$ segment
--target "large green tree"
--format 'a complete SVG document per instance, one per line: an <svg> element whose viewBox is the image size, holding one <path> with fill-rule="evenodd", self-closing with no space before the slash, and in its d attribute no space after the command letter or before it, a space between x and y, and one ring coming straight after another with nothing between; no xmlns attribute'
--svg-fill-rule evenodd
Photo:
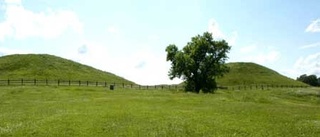
<svg viewBox="0 0 320 137"><path fill-rule="evenodd" d="M217 89L216 78L224 75L229 70L225 63L228 58L227 54L231 48L225 40L217 41L214 40L211 33L205 32L202 36L200 35L191 38L191 42L188 42L186 46L181 50L178 49L176 45L172 44L166 48L167 56L167 61L171 61L171 67L169 71L169 76L171 80L176 77L185 80L185 90L194 92L199 93L201 89L205 93L213 93Z"/></svg>

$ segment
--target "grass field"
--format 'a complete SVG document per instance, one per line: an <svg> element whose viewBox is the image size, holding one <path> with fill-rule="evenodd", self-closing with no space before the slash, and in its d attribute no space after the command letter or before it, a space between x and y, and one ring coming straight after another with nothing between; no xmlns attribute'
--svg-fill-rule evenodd
<svg viewBox="0 0 320 137"><path fill-rule="evenodd" d="M215 94L203 94L183 93L175 91L150 90L117 89L113 92L100 87L44 87L46 86L34 87L30 86L24 87L0 87L0 137L13 136L56 136L130 136L235 136L253 137L262 136L304 136L309 137L316 136L320 136L320 88L291 89L255 90L237 91L220 90Z"/></svg>

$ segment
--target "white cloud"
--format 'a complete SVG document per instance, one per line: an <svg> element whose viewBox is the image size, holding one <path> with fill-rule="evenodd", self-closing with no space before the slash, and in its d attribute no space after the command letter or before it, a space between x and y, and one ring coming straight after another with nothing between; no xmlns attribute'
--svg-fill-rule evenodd
<svg viewBox="0 0 320 137"><path fill-rule="evenodd" d="M239 32L236 31L232 32L231 36L228 38L227 39L229 45L234 46L235 46L236 42L238 38L238 33Z"/></svg>
<svg viewBox="0 0 320 137"><path fill-rule="evenodd" d="M224 39L225 37L225 36L220 29L218 24L216 20L212 19L210 19L208 26L208 30L211 34L212 33L213 38L218 39Z"/></svg>
<svg viewBox="0 0 320 137"><path fill-rule="evenodd" d="M284 75L293 79L295 79L299 76L303 74L301 73L295 69L294 68L290 68L288 69L280 70L279 72Z"/></svg>
<svg viewBox="0 0 320 137"><path fill-rule="evenodd" d="M93 67L110 72L123 77L129 80L136 82L138 84L149 85L162 84L179 83L182 81L177 79L171 81L167 75L170 65L165 59L165 54L159 54L155 51L152 50L147 47L139 49L134 50L129 54L124 55L121 53L117 54L105 45L100 43L89 41L83 41L79 47L74 47L74 52L62 55L62 57L68 58ZM83 49L81 48L86 48L85 52L79 52L79 49ZM116 52L121 52L120 50Z"/></svg>
<svg viewBox="0 0 320 137"><path fill-rule="evenodd" d="M148 49L140 49L142 50L136 52L131 55L129 55L130 60L126 63L127 65L126 69L130 69L129 70L125 72L128 77L129 78L137 82L137 83L146 84L166 83L166 82L162 80L168 79L167 72L167 67L165 59L163 55L158 55Z"/></svg>
<svg viewBox="0 0 320 137"><path fill-rule="evenodd" d="M108 32L114 34L119 34L120 32L119 28L115 26L109 26L107 29Z"/></svg>
<svg viewBox="0 0 320 137"><path fill-rule="evenodd" d="M309 24L305 31L308 32L320 32L320 19L318 19L314 21L313 20L311 24Z"/></svg>
<svg viewBox="0 0 320 137"><path fill-rule="evenodd" d="M82 45L82 46L78 48L78 53L81 54L86 54L88 51L88 49L86 45Z"/></svg>
<svg viewBox="0 0 320 137"><path fill-rule="evenodd" d="M231 49L231 56L230 61L235 62L254 62L263 65L267 65L272 64L278 61L281 57L281 53L276 49L272 47L260 46L255 45L257 44L252 44L252 45L240 47L239 45L236 49Z"/></svg>
<svg viewBox="0 0 320 137"><path fill-rule="evenodd" d="M149 35L147 38L148 40L153 41L159 41L160 39L161 38L157 35Z"/></svg>
<svg viewBox="0 0 320 137"><path fill-rule="evenodd" d="M21 4L21 0L5 0L5 3L10 4L15 4L20 5Z"/></svg>
<svg viewBox="0 0 320 137"><path fill-rule="evenodd" d="M25 51L21 50L11 49L3 47L0 47L0 56L10 55L15 54L27 54L32 52L29 51Z"/></svg>
<svg viewBox="0 0 320 137"><path fill-rule="evenodd" d="M253 61L258 63L261 64L272 63L278 60L279 59L281 54L280 53L280 52L274 50L266 53L262 53L257 56L253 58Z"/></svg>
<svg viewBox="0 0 320 137"><path fill-rule="evenodd" d="M7 22L2 22L4 23L0 23L0 41L3 41L4 40L6 36L10 36L13 35L13 30L12 32L11 24Z"/></svg>
<svg viewBox="0 0 320 137"><path fill-rule="evenodd" d="M251 46L246 46L241 48L240 51L242 53L249 53L255 51L257 47L255 46L257 45L249 45Z"/></svg>
<svg viewBox="0 0 320 137"><path fill-rule="evenodd" d="M281 53L275 50L271 51L265 52L262 52L254 54L253 52L244 53L245 54L247 55L242 55L243 57L238 58L237 61L254 62L262 65L266 65L269 64L274 63L280 59L281 55Z"/></svg>
<svg viewBox="0 0 320 137"><path fill-rule="evenodd" d="M305 57L302 56L296 60L295 65L294 63L293 67L283 70L281 72L286 75L294 79L295 79L301 75L305 74L310 75L314 74L318 76L320 76L320 52L318 53L312 54Z"/></svg>
<svg viewBox="0 0 320 137"><path fill-rule="evenodd" d="M65 30L71 29L78 33L82 33L82 24L79 20L77 16L74 12L65 10L59 10L55 11L50 9L44 12L39 12L37 13L27 9L25 9L19 0L7 0L5 3L5 17L4 21L0 23L0 40L4 40L7 37L13 37L19 39L30 37L54 38L62 34Z"/></svg>
<svg viewBox="0 0 320 137"><path fill-rule="evenodd" d="M234 46L231 50L231 56L230 61L237 61L254 62L259 64L266 65L272 63L273 63L279 60L281 56L281 53L277 50L271 47L259 47L254 44L247 46L241 47L239 46L235 46L238 39L239 36L237 31L233 31L230 36L227 36L221 31L219 26L216 20L212 19L210 19L208 27L208 31L211 33L214 38L219 39L224 39L230 44L228 45Z"/></svg>
<svg viewBox="0 0 320 137"><path fill-rule="evenodd" d="M302 49L306 49L311 48L320 47L320 42L316 43L310 44L309 45L305 45L299 48Z"/></svg>
<svg viewBox="0 0 320 137"><path fill-rule="evenodd" d="M137 69L142 68L146 66L146 62L145 61L141 61L140 63L135 66L135 68L139 68Z"/></svg>
<svg viewBox="0 0 320 137"><path fill-rule="evenodd" d="M317 52L319 53L309 55L306 57L300 57L296 62L294 66L294 68L296 71L301 73L302 74L315 74L319 76L320 74L320 52Z"/></svg>
<svg viewBox="0 0 320 137"><path fill-rule="evenodd" d="M236 43L237 38L238 40L238 33L237 31L233 31L229 37L226 36L220 29L218 22L214 19L210 19L209 21L208 28L208 32L212 33L213 38L216 39L220 40L223 39L227 41L229 45L234 46Z"/></svg>

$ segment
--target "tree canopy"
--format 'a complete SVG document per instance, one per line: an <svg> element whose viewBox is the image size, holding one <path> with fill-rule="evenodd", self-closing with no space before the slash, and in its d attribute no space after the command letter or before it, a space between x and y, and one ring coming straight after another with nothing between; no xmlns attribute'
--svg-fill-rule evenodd
<svg viewBox="0 0 320 137"><path fill-rule="evenodd" d="M309 76L305 74L304 74L302 75L301 76L297 78L297 80L303 82L312 86L320 86L320 76L318 79L316 75L309 75Z"/></svg>
<svg viewBox="0 0 320 137"><path fill-rule="evenodd" d="M227 54L231 48L225 40L217 41L213 40L212 34L208 32L204 32L202 36L200 35L191 38L191 42L188 42L186 46L180 51L177 46L171 43L166 49L167 55L167 61L171 61L171 67L169 71L169 75L170 79L176 78L182 78L185 82L185 90L194 92L199 93L201 89L205 93L213 93L217 89L216 78L224 75L229 69L225 64L225 62L228 58Z"/></svg>

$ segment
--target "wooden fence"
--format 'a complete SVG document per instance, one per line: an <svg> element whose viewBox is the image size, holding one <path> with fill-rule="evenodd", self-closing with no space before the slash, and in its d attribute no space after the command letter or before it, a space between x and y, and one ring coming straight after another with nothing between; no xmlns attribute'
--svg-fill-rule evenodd
<svg viewBox="0 0 320 137"><path fill-rule="evenodd" d="M105 82L97 81L89 81L77 80L79 81L71 80L52 80L44 79L46 80L32 79L8 79L6 80L0 80L0 86L78 86L103 87L110 88L108 87L112 86L115 88L122 88L143 89L173 89L180 90L184 89L184 86L180 85L142 85L123 83L108 82L104 81ZM309 86L291 85L265 85L258 84L254 85L248 85L226 86L219 86L218 89L235 90L264 90L276 88L306 88Z"/></svg>
<svg viewBox="0 0 320 137"><path fill-rule="evenodd" d="M265 90L277 88L306 88L310 86L294 85L287 85L285 84L281 85L265 84L255 84L253 85L239 85L233 86L223 87L224 89L237 90Z"/></svg>
<svg viewBox="0 0 320 137"><path fill-rule="evenodd" d="M112 86L115 88L123 88L142 89L175 89L179 90L184 88L183 86L177 85L144 85L132 84L124 83L108 82L104 81L104 82L99 81L95 81L71 80L50 80L46 79L44 80L34 79L9 79L5 80L0 80L0 86L78 86L97 87L105 87L110 88L108 87Z"/></svg>

